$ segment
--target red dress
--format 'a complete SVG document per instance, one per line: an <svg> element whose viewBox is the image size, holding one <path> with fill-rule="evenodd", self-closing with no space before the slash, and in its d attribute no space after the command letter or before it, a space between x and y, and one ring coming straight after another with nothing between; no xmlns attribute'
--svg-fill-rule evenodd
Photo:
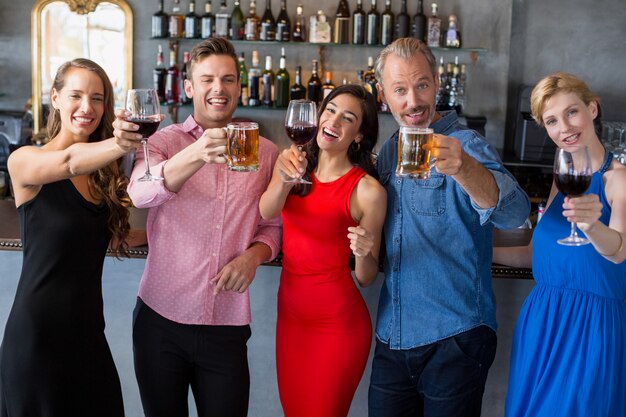
<svg viewBox="0 0 626 417"><path fill-rule="evenodd" d="M321 183L313 176L311 192L305 197L290 194L282 211L283 229L283 266L278 296L277 343L277 372L279 393L285 417L345 417L348 413L354 393L363 374L371 345L372 325L366 305L352 277L348 262L351 253L347 227L357 225L350 213L350 198L357 183L366 173L356 166L336 181Z"/></svg>

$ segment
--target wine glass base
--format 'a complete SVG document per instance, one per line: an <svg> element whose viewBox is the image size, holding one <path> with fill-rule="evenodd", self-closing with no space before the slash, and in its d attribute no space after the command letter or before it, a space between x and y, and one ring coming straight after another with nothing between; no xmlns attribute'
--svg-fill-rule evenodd
<svg viewBox="0 0 626 417"><path fill-rule="evenodd" d="M566 246L581 246L591 243L588 239L577 236L574 237L570 236L569 237L557 240L557 243Z"/></svg>
<svg viewBox="0 0 626 417"><path fill-rule="evenodd" d="M287 180L283 181L286 183L303 184L311 184L313 183L309 181L301 178L295 178L297 179Z"/></svg>
<svg viewBox="0 0 626 417"><path fill-rule="evenodd" d="M150 175L145 175L136 180L142 182L151 181L162 181L165 179L163 178L158 176Z"/></svg>

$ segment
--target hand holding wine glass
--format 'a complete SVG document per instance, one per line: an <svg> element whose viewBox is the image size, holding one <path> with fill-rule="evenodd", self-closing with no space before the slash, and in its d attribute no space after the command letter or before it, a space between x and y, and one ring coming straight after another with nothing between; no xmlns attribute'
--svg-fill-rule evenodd
<svg viewBox="0 0 626 417"><path fill-rule="evenodd" d="M553 173L555 183L559 191L567 197L576 197L585 193L591 183L592 169L590 156L587 148L583 147L570 152L561 148L557 148L555 157ZM571 226L570 236L556 241L560 244L568 246L580 246L590 243L588 239L578 236L576 229L576 223L572 221Z"/></svg>
<svg viewBox="0 0 626 417"><path fill-rule="evenodd" d="M315 102L308 100L290 100L288 107L285 122L285 128L288 136L297 146L299 151L302 152L302 147L307 143L314 138L317 132L317 111ZM300 178L295 178L284 182L311 184L311 182Z"/></svg>
<svg viewBox="0 0 626 417"><path fill-rule="evenodd" d="M142 135L142 141L146 169L145 175L138 179L138 181L159 181L164 178L150 174L150 169L147 140L152 135L156 132L161 121L160 108L160 104L156 90L152 89L132 89L127 92L125 109L130 113L126 120L139 126L137 133Z"/></svg>

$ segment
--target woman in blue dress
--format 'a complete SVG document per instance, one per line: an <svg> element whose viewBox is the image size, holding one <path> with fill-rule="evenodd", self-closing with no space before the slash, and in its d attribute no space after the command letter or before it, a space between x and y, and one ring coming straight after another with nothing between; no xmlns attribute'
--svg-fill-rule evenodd
<svg viewBox="0 0 626 417"><path fill-rule="evenodd" d="M532 242L526 247L494 249L494 262L515 266L531 266L536 284L524 303L518 319L513 340L506 408L506 417L580 416L591 417L626 416L626 270L624 240L626 227L626 167L617 162L600 141L595 127L599 124L599 100L580 79L568 73L555 73L540 81L531 93L531 111L538 124L545 127L548 134L558 147L574 152L587 146L592 160L593 173L591 185L584 195L574 198L564 197L553 184L544 216L533 233ZM569 234L570 222L576 222L578 228L591 244L575 247L559 245L556 240Z"/></svg>

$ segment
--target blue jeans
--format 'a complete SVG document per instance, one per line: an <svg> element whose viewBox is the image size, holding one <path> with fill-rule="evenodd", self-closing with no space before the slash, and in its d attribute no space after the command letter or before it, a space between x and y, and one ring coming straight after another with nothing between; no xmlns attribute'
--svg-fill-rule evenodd
<svg viewBox="0 0 626 417"><path fill-rule="evenodd" d="M460 334L428 345L406 350L391 350L387 344L377 340L373 362L369 392L369 417L479 417L481 413L482 397L489 369L495 357L497 338L495 332L490 328L483 325Z"/></svg>

